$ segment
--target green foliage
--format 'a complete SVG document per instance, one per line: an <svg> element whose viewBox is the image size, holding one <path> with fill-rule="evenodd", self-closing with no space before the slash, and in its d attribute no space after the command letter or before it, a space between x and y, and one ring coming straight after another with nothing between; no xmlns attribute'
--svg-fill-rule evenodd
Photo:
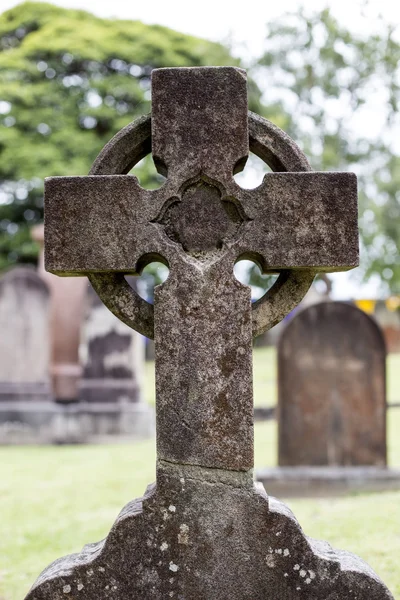
<svg viewBox="0 0 400 600"><path fill-rule="evenodd" d="M48 4L27 2L0 15L0 270L13 262L34 262L37 250L29 235L29 227L42 218L44 176L86 174L97 153L113 135L130 121L150 111L150 74L153 67L239 64L223 46L179 33L158 25L148 26L138 21L104 20L82 11L59 8ZM398 143L396 139L400 83L400 45L391 26L381 21L378 34L353 34L348 26L339 24L327 9L309 15L303 10L269 23L265 54L253 67L249 84L251 109L269 118L300 143L316 170L356 170L360 183L362 251L364 277L377 273L392 292L400 292L399 229L397 225L400 216ZM156 187L160 180L150 160L146 159L134 170L145 187ZM253 268L251 282L266 287L262 282ZM265 89L264 106L255 80ZM381 126L373 132L371 122L381 119Z"/></svg>
<svg viewBox="0 0 400 600"><path fill-rule="evenodd" d="M38 249L30 239L29 227L42 218L43 194L43 177L58 175L84 175L103 146L117 131L139 116L150 112L150 76L152 68L168 66L235 65L239 62L230 56L229 51L221 45L179 33L164 27L146 25L138 21L100 19L84 11L63 9L50 4L26 2L0 15L0 269L17 262L33 262ZM152 163L147 159L135 171L144 187L155 187L158 177ZM253 111L259 109L259 92L253 82L251 97Z"/></svg>
<svg viewBox="0 0 400 600"><path fill-rule="evenodd" d="M376 273L383 279L383 289L400 292L400 259L397 249L400 239L399 219L400 215L400 169L399 147L396 137L398 130L398 111L400 99L400 46L393 27L382 20L374 24L379 33L369 34L367 21L364 28L358 27L363 34L351 33L351 24L340 24L327 9L310 14L301 9L297 13L287 15L269 24L265 53L256 67L259 81L267 81L266 99L278 103L287 116L286 131L300 143L315 169L328 170L354 170L360 179L360 223L362 238L362 263L364 278ZM373 128L373 122L378 123L378 128Z"/></svg>

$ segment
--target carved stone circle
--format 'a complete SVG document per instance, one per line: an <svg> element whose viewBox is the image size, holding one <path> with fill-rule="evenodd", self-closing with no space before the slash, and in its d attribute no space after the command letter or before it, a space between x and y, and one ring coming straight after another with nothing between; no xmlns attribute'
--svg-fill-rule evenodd
<svg viewBox="0 0 400 600"><path fill-rule="evenodd" d="M123 273L98 273L88 275L90 282L103 302L118 318L137 331L149 338L154 339L154 321L153 306L141 298L127 283ZM315 270L283 270L274 284L253 306L253 337L258 336L282 320L302 299L310 287L315 276ZM261 159L275 172L293 172L311 171L311 167L305 155L287 134L267 120L249 111L249 142L250 150ZM126 174L145 156L151 152L151 116L146 116L138 119L118 132L99 154L90 171L90 175L107 175ZM168 224L165 220L167 211L173 208L173 200L157 221L165 226L167 235L180 235L168 229ZM247 218L238 211L239 221ZM228 235L228 222L222 234ZM191 190L184 190L185 195Z"/></svg>

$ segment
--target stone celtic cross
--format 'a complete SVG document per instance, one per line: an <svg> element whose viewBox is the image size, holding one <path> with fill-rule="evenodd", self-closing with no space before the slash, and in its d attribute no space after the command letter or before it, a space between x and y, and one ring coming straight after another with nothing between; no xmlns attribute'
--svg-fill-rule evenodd
<svg viewBox="0 0 400 600"><path fill-rule="evenodd" d="M251 350L252 338L281 320L303 298L317 271L345 270L357 266L358 254L356 177L349 173L313 173L300 149L280 130L247 110L246 76L239 68L155 69L152 78L152 116L140 119L120 132L101 152L88 177L57 177L46 180L45 197L46 268L57 275L88 275L100 298L121 320L156 341L157 484L123 510L105 542L86 546L82 553L61 559L44 571L28 595L29 600L94 599L182 600L331 599L389 599L391 594L362 560L307 538L288 509L253 483L253 412ZM236 260L243 258L254 260L264 272L279 272L279 279L260 301L251 306L250 289L237 281L232 271ZM138 297L125 281L125 274L139 274L144 266L156 260L164 262L170 269L168 280L156 289L154 308ZM243 190L232 178L244 165L250 149L274 169L255 190ZM150 150L158 170L168 178L160 189L152 191L141 188L136 178L126 174Z"/></svg>

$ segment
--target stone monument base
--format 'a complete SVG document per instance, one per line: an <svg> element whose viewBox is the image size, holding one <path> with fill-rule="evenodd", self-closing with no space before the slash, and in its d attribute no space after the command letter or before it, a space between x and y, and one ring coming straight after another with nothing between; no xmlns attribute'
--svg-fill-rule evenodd
<svg viewBox="0 0 400 600"><path fill-rule="evenodd" d="M320 600L394 600L392 595L363 560L347 552L333 549L328 543L307 538L292 512L284 503L267 495L261 484L252 485L252 471L242 472L175 464L158 461L157 484L149 486L143 498L132 501L123 509L105 541L86 545L81 553L60 558L43 571L25 600L124 600L128 599L175 600Z"/></svg>
<svg viewBox="0 0 400 600"><path fill-rule="evenodd" d="M126 441L143 439L154 435L154 410L144 403L95 403L91 404L81 402L65 404L52 402L11 402L5 401L0 404L0 444L5 445L36 444L63 444L86 443L101 443L122 440Z"/></svg>
<svg viewBox="0 0 400 600"><path fill-rule="evenodd" d="M256 472L256 479L264 485L268 493L282 497L332 496L345 494L358 491L369 492L400 489L400 470L383 467L356 466L352 467L329 467L300 466L296 467L282 467L261 469Z"/></svg>

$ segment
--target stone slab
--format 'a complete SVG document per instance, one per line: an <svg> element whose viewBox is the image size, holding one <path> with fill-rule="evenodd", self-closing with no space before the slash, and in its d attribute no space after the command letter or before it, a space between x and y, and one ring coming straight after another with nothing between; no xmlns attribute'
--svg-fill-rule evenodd
<svg viewBox="0 0 400 600"><path fill-rule="evenodd" d="M92 403L73 403L69 404L34 401L22 402L0 402L0 445L59 444L84 443L114 443L120 441L130 441L143 439L154 436L155 431L155 423L154 410L143 403L138 404Z"/></svg>
<svg viewBox="0 0 400 600"><path fill-rule="evenodd" d="M257 470L256 479L261 482L274 495L285 498L290 497L315 497L319 496L328 497L360 492L375 492L400 489L400 470L383 467L314 467L301 466L297 467L288 467L268 468Z"/></svg>
<svg viewBox="0 0 400 600"><path fill-rule="evenodd" d="M278 435L279 439L278 462L280 466L324 466L382 466L386 464L386 351L382 333L376 322L355 306L341 302L321 302L299 311L288 323L279 341L278 348Z"/></svg>
<svg viewBox="0 0 400 600"><path fill-rule="evenodd" d="M80 354L83 367L83 376L79 383L79 399L85 402L106 403L134 402L139 403L143 402L143 379L142 375L144 368L144 338L114 316L104 305L90 285L88 292L87 312L81 338Z"/></svg>
<svg viewBox="0 0 400 600"><path fill-rule="evenodd" d="M59 278L44 270L44 226L40 224L33 227L31 231L31 236L42 247L39 256L37 273L47 286L50 293L48 310L50 325L49 335L50 349L50 371L52 394L57 401L76 401L78 397L78 383L82 374L79 358L79 346L85 301L86 290L89 282L84 278Z"/></svg>
<svg viewBox="0 0 400 600"><path fill-rule="evenodd" d="M49 326L48 311L49 291L47 286L33 268L18 266L1 275L0 282L0 403L11 401L51 401L52 396L50 387L49 364Z"/></svg>

